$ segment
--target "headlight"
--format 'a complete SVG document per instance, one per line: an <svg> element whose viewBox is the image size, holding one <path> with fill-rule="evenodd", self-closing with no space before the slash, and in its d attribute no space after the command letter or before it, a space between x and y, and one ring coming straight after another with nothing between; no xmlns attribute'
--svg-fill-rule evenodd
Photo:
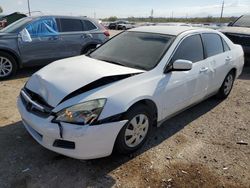
<svg viewBox="0 0 250 188"><path fill-rule="evenodd" d="M56 116L55 122L64 122L76 124L82 124L82 125L86 124L90 124L96 120L97 120L106 102L106 99L97 99L95 100L94 100L78 104L64 109L57 113Z"/></svg>

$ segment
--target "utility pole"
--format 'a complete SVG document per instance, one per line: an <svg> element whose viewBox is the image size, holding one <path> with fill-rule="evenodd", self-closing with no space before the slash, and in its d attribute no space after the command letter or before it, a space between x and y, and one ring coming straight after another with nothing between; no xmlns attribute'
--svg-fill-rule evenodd
<svg viewBox="0 0 250 188"><path fill-rule="evenodd" d="M221 13L220 20L222 21L223 14L224 8L224 0L223 0L221 9Z"/></svg>
<svg viewBox="0 0 250 188"><path fill-rule="evenodd" d="M29 17L30 15L31 17L30 5L29 0L27 0L28 6Z"/></svg>
<svg viewBox="0 0 250 188"><path fill-rule="evenodd" d="M153 21L153 17L154 11L152 8L150 16L151 22Z"/></svg>

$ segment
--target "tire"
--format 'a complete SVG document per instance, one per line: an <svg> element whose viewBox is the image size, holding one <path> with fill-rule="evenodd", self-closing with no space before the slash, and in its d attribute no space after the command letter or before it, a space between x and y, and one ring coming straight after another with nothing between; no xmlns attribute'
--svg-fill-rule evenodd
<svg viewBox="0 0 250 188"><path fill-rule="evenodd" d="M122 29L125 30L126 30L126 27L124 25Z"/></svg>
<svg viewBox="0 0 250 188"><path fill-rule="evenodd" d="M143 145L147 139L152 129L153 121L153 116L147 107L148 106L142 105L137 105L129 110L125 115L125 118L129 120L128 121L120 131L117 137L115 144L114 150L119 153L122 154L129 154L134 152L143 146ZM137 123L137 129L135 129L136 125ZM141 120L141 124L139 123Z"/></svg>
<svg viewBox="0 0 250 188"><path fill-rule="evenodd" d="M16 74L18 68L16 60L9 54L5 52L0 52L0 80L3 80L9 78L14 75Z"/></svg>
<svg viewBox="0 0 250 188"><path fill-rule="evenodd" d="M226 99L229 95L232 89L234 82L235 78L235 74L234 71L230 71L225 78L222 85L219 90L216 96L217 98L222 99Z"/></svg>

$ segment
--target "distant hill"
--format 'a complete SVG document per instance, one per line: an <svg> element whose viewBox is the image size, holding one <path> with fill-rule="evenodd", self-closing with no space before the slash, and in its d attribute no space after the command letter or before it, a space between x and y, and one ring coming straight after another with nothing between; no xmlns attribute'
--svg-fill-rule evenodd
<svg viewBox="0 0 250 188"><path fill-rule="evenodd" d="M172 22L176 22L193 23L228 23L233 21L238 18L236 17L226 17L222 18L209 16L210 17L203 17L185 18L173 18L159 17L151 18L139 17L135 17L121 18L113 17L102 19L104 21L115 21L114 18L115 18L118 20L127 20L131 22L153 22L157 23Z"/></svg>

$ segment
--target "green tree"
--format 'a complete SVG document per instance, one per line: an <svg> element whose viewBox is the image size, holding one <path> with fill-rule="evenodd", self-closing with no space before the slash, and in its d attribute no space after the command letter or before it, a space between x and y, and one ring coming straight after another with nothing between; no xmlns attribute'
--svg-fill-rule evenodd
<svg viewBox="0 0 250 188"><path fill-rule="evenodd" d="M2 7L0 5L0 13L4 12L3 11Z"/></svg>
<svg viewBox="0 0 250 188"><path fill-rule="evenodd" d="M112 22L117 20L117 17L116 16L112 16L108 18L108 21Z"/></svg>

